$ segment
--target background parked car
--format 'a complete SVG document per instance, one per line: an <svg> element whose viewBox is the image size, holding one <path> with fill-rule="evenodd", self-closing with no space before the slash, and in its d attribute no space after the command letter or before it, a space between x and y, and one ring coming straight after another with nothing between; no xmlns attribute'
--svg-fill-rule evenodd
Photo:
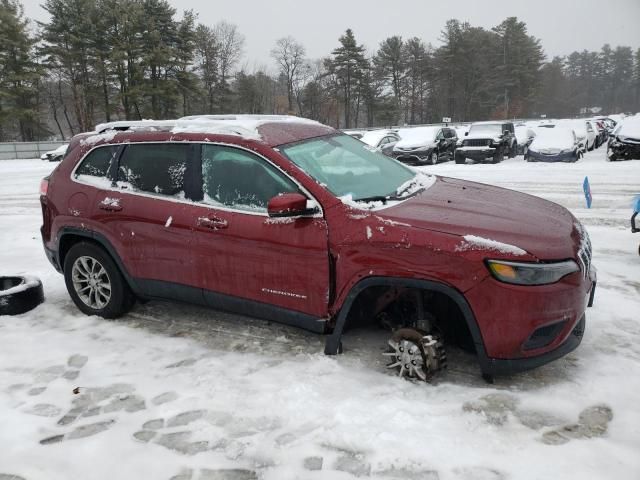
<svg viewBox="0 0 640 480"><path fill-rule="evenodd" d="M64 144L57 148L57 149L46 152L41 156L41 160L47 160L51 162L57 161L61 161L65 154L68 146L68 144Z"/></svg>
<svg viewBox="0 0 640 480"><path fill-rule="evenodd" d="M394 146L392 156L402 162L413 164L430 164L434 165L440 161L445 161L452 160L454 157L458 138L454 129L449 127L429 126L431 127L420 127L403 129L398 132L401 138Z"/></svg>
<svg viewBox="0 0 640 480"><path fill-rule="evenodd" d="M512 122L479 122L472 124L469 131L463 140L461 145L456 151L456 163L465 163L467 157L480 162L489 160L493 163L497 163L503 160L504 156L508 155L510 159L516 156L517 148L514 126Z"/></svg>
<svg viewBox="0 0 640 480"><path fill-rule="evenodd" d="M529 146L535 137L536 135L535 131L531 128L523 124L524 125L517 125L514 127L517 144L517 154L522 155L526 154Z"/></svg>
<svg viewBox="0 0 640 480"><path fill-rule="evenodd" d="M613 133L608 142L607 155L608 160L612 161L621 160L640 159L640 117L629 117L624 120L614 129Z"/></svg>
<svg viewBox="0 0 640 480"><path fill-rule="evenodd" d="M531 144L525 157L528 162L542 161L543 162L574 162L583 157L583 150L576 136L575 132L571 129L560 126L553 128L540 128L537 135Z"/></svg>
<svg viewBox="0 0 640 480"><path fill-rule="evenodd" d="M389 130L374 130L365 132L360 139L363 142L373 147L378 149L387 156L392 156L393 148L400 139L400 136L395 131Z"/></svg>
<svg viewBox="0 0 640 480"><path fill-rule="evenodd" d="M597 137L596 148L597 148L607 142L608 138L608 134L607 130L603 121L594 119L590 121L596 129Z"/></svg>
<svg viewBox="0 0 640 480"><path fill-rule="evenodd" d="M590 120L577 119L575 120L562 120L558 121L557 126L573 129L579 142L583 148L584 151L590 151L596 148L597 131Z"/></svg>

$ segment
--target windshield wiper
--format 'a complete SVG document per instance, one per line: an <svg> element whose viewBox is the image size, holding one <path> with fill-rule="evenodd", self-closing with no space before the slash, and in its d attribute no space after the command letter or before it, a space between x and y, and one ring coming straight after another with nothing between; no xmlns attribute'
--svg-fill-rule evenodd
<svg viewBox="0 0 640 480"><path fill-rule="evenodd" d="M356 199L354 199L354 201L359 202L373 202L380 201L384 203L385 204L390 200L399 200L402 198L396 195L373 195L375 196L364 197Z"/></svg>

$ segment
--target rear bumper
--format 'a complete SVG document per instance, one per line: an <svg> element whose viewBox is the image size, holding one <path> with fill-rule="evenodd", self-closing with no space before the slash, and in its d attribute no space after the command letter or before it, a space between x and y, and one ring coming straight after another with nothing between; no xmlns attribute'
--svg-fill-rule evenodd
<svg viewBox="0 0 640 480"><path fill-rule="evenodd" d="M62 269L60 264L59 259L58 251L48 248L45 240L44 233L44 227L41 227L41 233L44 251L47 258L54 268L60 273L62 273Z"/></svg>

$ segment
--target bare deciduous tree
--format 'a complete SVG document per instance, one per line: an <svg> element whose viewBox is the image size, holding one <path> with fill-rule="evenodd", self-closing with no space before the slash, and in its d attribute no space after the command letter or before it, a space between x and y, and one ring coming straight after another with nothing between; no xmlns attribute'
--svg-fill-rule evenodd
<svg viewBox="0 0 640 480"><path fill-rule="evenodd" d="M271 51L271 55L276 61L278 65L280 73L285 77L287 85L288 108L290 113L294 111L294 94L297 89L299 91L298 85L299 81L303 78L302 71L305 64L305 56L306 52L304 46L298 42L293 37L289 36L281 38L276 41L276 45Z"/></svg>

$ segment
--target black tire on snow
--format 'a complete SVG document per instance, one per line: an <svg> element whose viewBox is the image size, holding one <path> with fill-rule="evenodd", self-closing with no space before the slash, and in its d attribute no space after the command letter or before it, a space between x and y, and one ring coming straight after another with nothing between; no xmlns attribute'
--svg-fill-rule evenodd
<svg viewBox="0 0 640 480"><path fill-rule="evenodd" d="M492 159L492 163L496 164L502 162L504 158L504 147L498 147L495 152Z"/></svg>
<svg viewBox="0 0 640 480"><path fill-rule="evenodd" d="M44 301L44 297L42 284L40 280L34 277L24 276L6 276L0 278L0 315L15 315L24 313L33 309Z"/></svg>
<svg viewBox="0 0 640 480"><path fill-rule="evenodd" d="M107 252L102 248L95 244L87 242L81 242L72 246L65 257L63 269L66 287L72 299L78 308L84 313L88 315L95 315L110 319L115 319L127 313L135 303L135 297L125 279L116 264ZM77 294L73 285L72 272L74 263L78 258L84 256L91 257L99 262L105 269L111 283L111 296L107 304L102 309L96 309L89 306L84 303Z"/></svg>
<svg viewBox="0 0 640 480"><path fill-rule="evenodd" d="M509 153L508 157L511 158L515 158L516 154L517 156L518 147L517 142L514 142L510 148L509 149Z"/></svg>
<svg viewBox="0 0 640 480"><path fill-rule="evenodd" d="M456 165L457 164L464 164L466 163L466 159L462 153L456 151L454 157Z"/></svg>

